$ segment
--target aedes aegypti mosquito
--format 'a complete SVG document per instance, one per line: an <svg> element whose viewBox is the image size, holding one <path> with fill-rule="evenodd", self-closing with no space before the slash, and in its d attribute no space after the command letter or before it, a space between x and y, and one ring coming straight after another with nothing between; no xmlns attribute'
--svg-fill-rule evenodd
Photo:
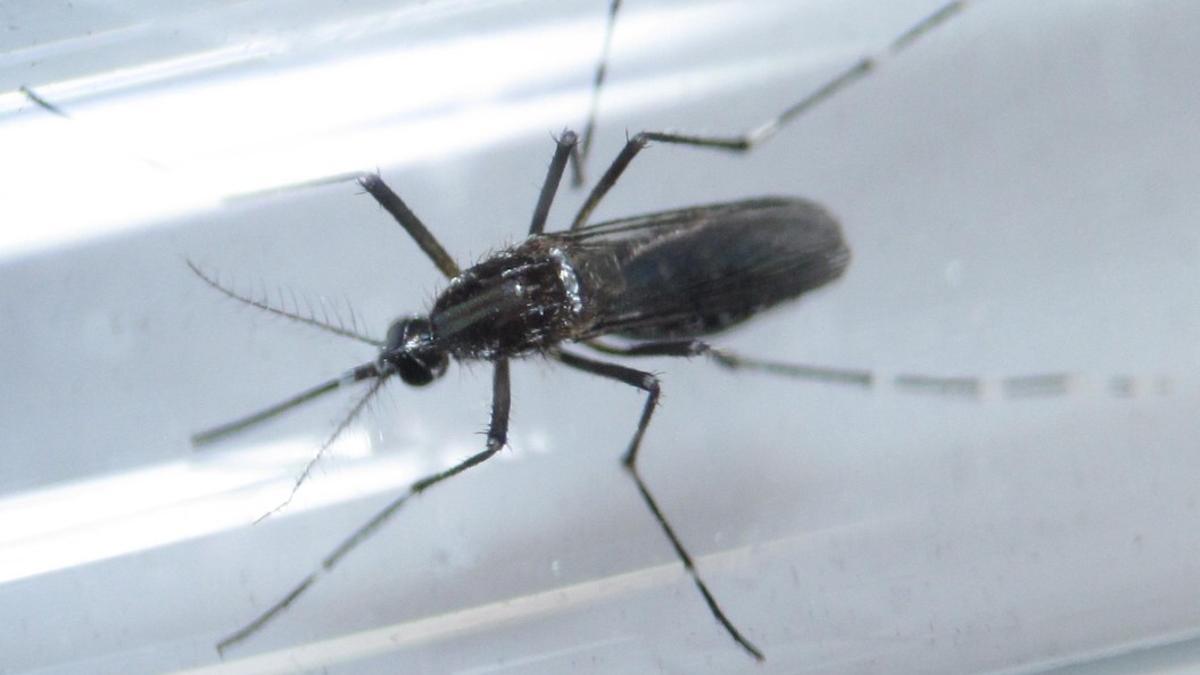
<svg viewBox="0 0 1200 675"><path fill-rule="evenodd" d="M573 163L578 184L589 148L620 0L610 4L604 47L593 84L593 102L584 133L562 132L535 206L527 238L463 271L406 203L376 173L357 176L359 184L401 225L449 282L426 314L395 319L383 341L227 289L189 261L188 266L209 286L243 303L380 348L378 358L255 414L195 434L196 446L213 443L341 387L369 381L365 391L294 483L293 495L323 453L393 375L412 386L428 385L445 374L450 360L491 362L494 366L491 416L484 450L445 470L422 478L353 533L290 592L251 622L217 644L221 651L249 637L293 603L318 578L389 519L412 496L491 458L506 444L510 405L509 360L538 355L591 374L621 382L646 392L644 407L622 460L650 512L670 542L718 624L753 658L762 660L765 653L736 627L705 583L637 468L638 452L660 395L659 381L652 373L571 352L564 346L573 342L610 356L706 356L726 368L762 370L791 377L870 385L872 373L853 369L818 368L746 358L711 346L705 339L747 321L757 313L839 279L851 259L837 219L817 203L796 197L764 197L672 210L592 224L588 218L640 151L655 142L746 153L772 137L785 125L869 73L883 59L898 54L964 8L965 0L946 3L899 35L881 52L863 58L776 116L740 136L714 137L650 131L634 134L593 187L566 231L546 232L548 214L568 163ZM969 379L910 378L910 385L954 389L978 385ZM622 345L600 341L606 335L624 339Z"/></svg>

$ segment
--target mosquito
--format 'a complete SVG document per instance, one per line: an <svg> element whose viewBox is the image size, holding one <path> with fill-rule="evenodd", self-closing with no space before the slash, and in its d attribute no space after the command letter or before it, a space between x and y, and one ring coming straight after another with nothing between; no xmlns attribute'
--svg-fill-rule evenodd
<svg viewBox="0 0 1200 675"><path fill-rule="evenodd" d="M591 107L582 137L569 130L559 135L525 240L463 270L405 202L375 173L356 175L358 183L395 219L449 282L427 313L396 318L382 340L232 291L188 260L189 268L208 285L239 302L379 348L377 358L259 412L193 435L196 447L214 443L340 388L367 382L359 397L293 484L293 495L331 444L347 429L387 381L394 378L420 388L444 376L450 361L480 361L492 364L492 407L484 449L451 467L418 480L354 532L280 600L217 645L221 652L253 635L297 600L304 591L383 525L414 496L493 457L506 444L510 407L510 361L539 355L578 370L632 386L645 394L644 406L622 459L623 466L718 624L751 657L761 662L765 654L727 616L638 470L639 450L661 394L660 380L649 372L572 351L575 344L610 357L706 357L728 369L761 371L796 378L870 387L874 376L867 370L814 367L749 358L709 345L708 338L746 322L760 312L832 283L844 273L852 256L837 219L821 205L803 198L770 196L672 210L592 224L589 217L640 152L653 142L746 153L775 136L784 126L872 72L879 63L898 54L965 8L966 0L948 2L904 31L882 50L862 58L768 121L738 136L714 137L644 130L632 136L593 187L566 230L547 232L547 218L569 162L577 183L583 183L584 158L588 155L620 0L610 2L603 51L593 81ZM969 393L980 385L975 379L900 376L897 384Z"/></svg>

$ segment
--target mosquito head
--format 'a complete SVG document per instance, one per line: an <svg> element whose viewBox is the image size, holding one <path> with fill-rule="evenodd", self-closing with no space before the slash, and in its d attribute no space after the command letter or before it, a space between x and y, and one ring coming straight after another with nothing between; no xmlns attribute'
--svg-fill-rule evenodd
<svg viewBox="0 0 1200 675"><path fill-rule="evenodd" d="M417 386L425 385L442 376L447 369L448 357L445 351L434 345L431 325L428 319L423 317L406 317L394 321L388 331L386 344L378 359L378 366L381 373L396 372L406 384Z"/></svg>

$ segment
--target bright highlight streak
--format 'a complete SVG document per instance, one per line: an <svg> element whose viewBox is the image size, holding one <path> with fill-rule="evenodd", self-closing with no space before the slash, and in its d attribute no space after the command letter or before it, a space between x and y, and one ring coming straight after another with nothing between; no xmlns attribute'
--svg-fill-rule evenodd
<svg viewBox="0 0 1200 675"><path fill-rule="evenodd" d="M312 457L313 447L309 440L261 445L216 458L176 462L16 495L0 501L0 582L6 582L156 548L226 530L246 526L278 504L287 495L301 467ZM382 492L401 490L430 468L414 450L365 459L345 459L370 455L370 442L365 432L350 432L334 446L332 455L322 464L331 471L305 483L290 506L271 518L284 517Z"/></svg>
<svg viewBox="0 0 1200 675"><path fill-rule="evenodd" d="M0 185L6 185L3 220L12 226L0 228L0 256L23 254L177 215L216 207L228 198L334 175L452 157L518 135L582 124L596 53L579 45L599 44L603 25L588 19L419 44L403 44L390 51L348 56L340 60L241 70L225 77L208 74L230 60L286 52L286 41L272 40L199 54L75 81L47 85L38 92L70 112L70 120L50 115L12 93L0 96L0 110L20 110L0 120ZM696 40L728 30L731 23L769 21L769 11L747 16L738 3L724 2L623 15L615 51L634 63L649 52L661 53L681 39ZM684 97L698 97L765 77L788 62L742 63L616 82L604 94L603 111L611 115ZM686 24L690 30L662 32L661 25Z"/></svg>

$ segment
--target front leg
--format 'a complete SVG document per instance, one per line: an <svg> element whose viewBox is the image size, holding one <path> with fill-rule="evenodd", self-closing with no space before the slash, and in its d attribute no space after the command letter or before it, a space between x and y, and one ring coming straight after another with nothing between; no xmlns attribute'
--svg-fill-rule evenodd
<svg viewBox="0 0 1200 675"><path fill-rule="evenodd" d="M315 570L311 572L289 592L251 622L216 645L219 653L251 636L285 610L321 577L330 572L346 555L374 533L414 496L447 479L482 463L496 454L506 444L510 409L510 393L509 364L507 358L495 362L493 385L493 404L486 445L484 450L445 470L415 481L406 492L388 504L369 520L357 529L326 557Z"/></svg>

